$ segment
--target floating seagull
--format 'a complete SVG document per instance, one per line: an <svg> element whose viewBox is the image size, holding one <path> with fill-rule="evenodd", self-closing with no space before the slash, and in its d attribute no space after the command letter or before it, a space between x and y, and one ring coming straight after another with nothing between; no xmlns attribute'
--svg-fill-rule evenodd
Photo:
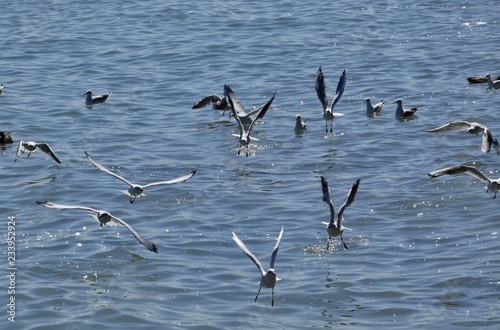
<svg viewBox="0 0 500 330"><path fill-rule="evenodd" d="M468 82L472 84L487 83L487 79L486 77L482 77L470 76L472 77L467 77ZM500 76L495 79L496 80L500 80Z"/></svg>
<svg viewBox="0 0 500 330"><path fill-rule="evenodd" d="M241 146L245 146L247 148L246 152L246 156L248 156L248 146L250 143L251 139L258 140L258 139L250 137L250 133L254 125L257 120L263 118L269 108L275 97L276 91L273 95L259 110L256 117L252 120L248 128L245 127L239 115L237 115L237 109L242 109L243 107L241 103L236 95L229 86L225 86L225 93L231 106L233 115L238 123L240 129L239 140L240 144L240 148L238 151L238 156L241 150Z"/></svg>
<svg viewBox="0 0 500 330"><path fill-rule="evenodd" d="M409 109L403 109L402 102L402 101L400 98L393 103L397 103L398 105L395 113L396 117L409 117L413 116L416 111L418 110L418 107L416 107Z"/></svg>
<svg viewBox="0 0 500 330"><path fill-rule="evenodd" d="M316 79L316 92L319 99L322 104L324 110L323 113L323 117L325 121L326 132L328 132L328 122L330 122L330 132L332 132L332 128L333 120L335 116L342 116L342 113L334 113L333 111L334 107L341 97L344 91L345 86L346 82L346 74L345 69L339 79L337 87L336 92L332 100L332 103L330 107L328 105L328 99L326 93L326 88L323 74L322 70L320 66L317 72Z"/></svg>
<svg viewBox="0 0 500 330"><path fill-rule="evenodd" d="M12 142L14 142L10 134L12 133L10 132L6 133L4 132L0 132L0 144L14 143Z"/></svg>
<svg viewBox="0 0 500 330"><path fill-rule="evenodd" d="M28 157L30 156L31 152L38 150L52 156L50 157L58 163L62 163L61 162L47 143L38 143L31 141L27 142L21 141L20 142L18 146L16 154L15 161L19 158L20 154L26 152L24 151L28 151Z"/></svg>
<svg viewBox="0 0 500 330"><path fill-rule="evenodd" d="M261 273L261 277L259 289L255 298L254 302L256 302L262 287L267 288L272 288L272 306L274 306L274 289L277 279L275 270L274 266L280 243L284 231L284 227L282 227L275 246L272 253L271 258L269 269L266 272L262 265L256 257L248 249L245 245L238 237L233 231L233 239L242 251L250 258L257 267Z"/></svg>
<svg viewBox="0 0 500 330"><path fill-rule="evenodd" d="M307 127L306 120L302 120L301 116L298 114L297 113L296 118L295 130L305 130Z"/></svg>
<svg viewBox="0 0 500 330"><path fill-rule="evenodd" d="M83 206L74 206L57 204L46 201L37 201L37 203L46 207L56 209L62 210L71 209L76 209L83 210L89 212L96 213L96 218L100 223L100 227L112 221L116 224L126 227L134 236L135 238L149 250L157 253L158 250L155 244L144 238L133 229L129 224L122 220L114 216L110 213L106 211L102 210L96 210L92 208Z"/></svg>
<svg viewBox="0 0 500 330"><path fill-rule="evenodd" d="M136 197L140 196L147 187L159 185L166 185L178 183L185 181L192 177L196 173L196 169L189 174L171 180L151 183L144 185L140 185L132 183L119 175L107 169L92 159L90 155L85 151L86 156L92 164L100 170L128 184L131 187L127 190L130 196L130 203L133 203L135 201Z"/></svg>
<svg viewBox="0 0 500 330"><path fill-rule="evenodd" d="M346 228L342 226L341 222L343 219L343 214L346 208L350 206L353 202L358 189L360 182L360 178L355 182L350 190L347 198L345 202L341 206L338 213L337 217L337 221L335 221L335 211L334 206L331 200L328 184L325 178L321 176L322 189L323 193L323 201L329 205L330 211L330 219L329 223L323 222L323 224L327 225L326 230L329 236L327 240L327 244L326 248L328 251L331 237L335 237L340 235L341 240L344 246L344 250L348 248L344 241L342 236L343 232Z"/></svg>
<svg viewBox="0 0 500 330"><path fill-rule="evenodd" d="M487 183L487 192L494 192L494 196L493 199L495 199L497 193L500 189L500 178L495 180L487 177L477 169L473 167L464 165L460 165L458 166L454 166L436 170L427 174L432 178L438 177L446 174L451 175L466 173L482 181Z"/></svg>
<svg viewBox="0 0 500 330"><path fill-rule="evenodd" d="M455 121L444 125L427 131L428 132L440 132L454 130L464 130L470 134L477 134L475 135L483 134L482 142L481 146L481 150L486 153L490 152L492 144L499 154L500 152L500 147L497 140L493 138L493 136L489 129L485 125L475 122L470 123L466 121Z"/></svg>
<svg viewBox="0 0 500 330"><path fill-rule="evenodd" d="M231 108L228 102L226 97L221 97L217 94L213 94L205 97L200 100L199 102L194 105L193 105L192 109L197 109L202 108L208 105L212 104L212 109L217 110L222 110L224 115L226 110L231 110Z"/></svg>
<svg viewBox="0 0 500 330"><path fill-rule="evenodd" d="M83 95L86 95L86 105L89 106L100 103L104 103L112 93L109 92L105 94L94 96L92 96L92 92L91 90L87 90Z"/></svg>
<svg viewBox="0 0 500 330"><path fill-rule="evenodd" d="M500 80L492 80L490 74L488 74L485 76L487 80L489 90L490 89L500 89Z"/></svg>
<svg viewBox="0 0 500 330"><path fill-rule="evenodd" d="M366 98L364 101L366 104L367 105L366 109L366 113L369 114L373 114L381 111L385 103L386 102L382 100L374 105L371 104L371 102L370 98Z"/></svg>

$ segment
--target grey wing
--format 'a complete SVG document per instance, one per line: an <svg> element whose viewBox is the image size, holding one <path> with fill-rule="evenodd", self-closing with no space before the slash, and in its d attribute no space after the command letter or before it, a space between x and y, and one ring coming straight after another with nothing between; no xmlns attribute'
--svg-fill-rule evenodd
<svg viewBox="0 0 500 330"><path fill-rule="evenodd" d="M67 205L58 204L47 201L36 201L37 204L50 208L62 210L71 209L76 209L88 211L88 212L99 213L99 211L95 209L88 207L83 206Z"/></svg>
<svg viewBox="0 0 500 330"><path fill-rule="evenodd" d="M114 173L107 169L103 166L98 163L94 160L92 158L85 150L85 153L90 162L96 167L100 170L122 181L126 183L131 187L135 186L133 184L124 178L115 173Z"/></svg>
<svg viewBox="0 0 500 330"><path fill-rule="evenodd" d="M24 146L23 145L24 141L20 141L18 145L18 148L17 148L15 160L17 160L19 157L21 152L25 150Z"/></svg>
<svg viewBox="0 0 500 330"><path fill-rule="evenodd" d="M283 235L284 230L284 226L282 226L281 230L276 243L273 249L270 262L270 268L274 268L276 258L279 248L280 243Z"/></svg>
<svg viewBox="0 0 500 330"><path fill-rule="evenodd" d="M321 66L320 66L317 72L316 78L316 82L315 87L317 95L323 107L323 110L326 110L328 106L328 101L326 93L326 88L324 80L324 76L322 71Z"/></svg>
<svg viewBox="0 0 500 330"><path fill-rule="evenodd" d="M346 82L346 72L344 69L343 72L339 79L335 95L334 95L331 108L333 112L334 107L336 104L340 99L343 94L345 88Z"/></svg>
<svg viewBox="0 0 500 330"><path fill-rule="evenodd" d="M338 221L337 226L340 227L340 223L342 219L343 214L346 208L350 206L353 202L357 193L359 186L360 182L359 178L353 185L350 190L347 198L343 205L341 205L341 206L338 213Z"/></svg>
<svg viewBox="0 0 500 330"><path fill-rule="evenodd" d="M252 121L248 129L249 134L254 124L258 119L262 119L265 115L273 101L275 97L276 91L273 95L262 107L255 118Z"/></svg>
<svg viewBox="0 0 500 330"><path fill-rule="evenodd" d="M427 132L440 132L454 130L458 129L463 130L467 129L470 127L470 123L465 121L454 121L456 122L451 122L449 123L433 129L427 130Z"/></svg>
<svg viewBox="0 0 500 330"><path fill-rule="evenodd" d="M194 105L193 105L192 109L196 109L204 107L213 103L216 103L221 101L222 99L221 97L215 94L211 95L210 95L203 98L197 103Z"/></svg>
<svg viewBox="0 0 500 330"><path fill-rule="evenodd" d="M330 213L330 218L329 225L331 225L334 223L335 215L335 211L333 203L331 200L331 198L328 183L326 179L322 176L321 177L321 178L323 198L322 200L329 205Z"/></svg>
<svg viewBox="0 0 500 330"><path fill-rule="evenodd" d="M483 132L482 142L481 146L481 150L486 153L490 152L491 146L492 145L493 145L498 154L499 152L499 145L497 139L493 138L493 136L489 129L485 128Z"/></svg>
<svg viewBox="0 0 500 330"><path fill-rule="evenodd" d="M238 115L235 108L237 103L233 102L234 97L236 101L238 99L237 98L235 94L231 89L229 86L226 85L224 86L225 94L231 107L231 111L237 122L239 126L240 130L240 138L244 133L244 127L239 116Z"/></svg>
<svg viewBox="0 0 500 330"><path fill-rule="evenodd" d="M266 272L259 261L255 256L253 253L251 253L245 245L234 232L232 232L233 236L233 240L236 242L239 247L252 261L257 267L263 276L267 273Z"/></svg>
<svg viewBox="0 0 500 330"><path fill-rule="evenodd" d="M224 89L226 96L230 97L230 101L231 107L238 116L246 116L247 114L242 104L235 93L232 90L229 86L225 85Z"/></svg>
<svg viewBox="0 0 500 330"><path fill-rule="evenodd" d="M157 253L158 250L155 244L144 238L138 233L127 223L125 221L118 218L112 215L111 216L116 223L126 227L134 236L135 238L149 250L153 252Z"/></svg>
<svg viewBox="0 0 500 330"><path fill-rule="evenodd" d="M186 175L182 176L179 177L171 180L158 182L150 183L141 187L144 189L151 186L161 185L165 185L179 183L187 180L196 174L196 170L195 170L190 173Z"/></svg>
<svg viewBox="0 0 500 330"><path fill-rule="evenodd" d="M477 169L473 167L464 165L457 165L459 166L454 166L436 170L428 173L428 175L432 178L438 177L444 175L454 175L459 174L466 173L477 178L482 181L485 182L489 181L489 179Z"/></svg>
<svg viewBox="0 0 500 330"><path fill-rule="evenodd" d="M47 143L37 143L36 145L38 149L39 149L43 152L51 156L51 158L57 162L57 163L61 163L61 162L55 154L51 148Z"/></svg>

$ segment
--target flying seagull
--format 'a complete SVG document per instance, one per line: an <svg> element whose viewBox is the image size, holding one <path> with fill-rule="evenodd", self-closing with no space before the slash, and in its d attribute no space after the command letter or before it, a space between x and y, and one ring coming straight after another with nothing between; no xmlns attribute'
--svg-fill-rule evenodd
<svg viewBox="0 0 500 330"><path fill-rule="evenodd" d="M17 150L15 160L16 162L20 155L20 154L25 152L28 151L28 157L30 156L31 152L37 151L37 150L49 155L50 157L58 163L62 163L61 162L47 143L39 143L31 141L26 142L24 141L20 141Z"/></svg>
<svg viewBox="0 0 500 330"><path fill-rule="evenodd" d="M316 79L316 87L315 85L317 95L323 107L323 117L325 120L325 129L328 133L328 123L330 123L330 132L332 132L332 128L333 120L335 116L341 116L344 114L338 113L334 113L333 111L336 104L340 99L344 91L345 86L346 82L346 73L345 69L339 79L337 86L336 92L333 98L330 107L326 93L326 87L322 70L320 66L317 72Z"/></svg>

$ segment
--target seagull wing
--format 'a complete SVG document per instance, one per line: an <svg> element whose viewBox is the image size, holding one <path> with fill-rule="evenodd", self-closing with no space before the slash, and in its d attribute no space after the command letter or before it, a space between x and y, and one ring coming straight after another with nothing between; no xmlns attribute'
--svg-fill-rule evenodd
<svg viewBox="0 0 500 330"><path fill-rule="evenodd" d="M334 224L335 212L333 203L332 203L328 184L327 180L322 176L321 175L321 180L323 196L323 202L327 203L329 205L330 211L330 221L328 225L332 225Z"/></svg>
<svg viewBox="0 0 500 330"><path fill-rule="evenodd" d="M485 128L483 132L482 142L481 146L481 150L486 153L490 152L491 146L492 144L494 147L498 154L499 152L499 145L497 139L494 139L492 134L490 130L486 128Z"/></svg>
<svg viewBox="0 0 500 330"><path fill-rule="evenodd" d="M341 228L340 227L340 226L342 219L343 214L346 208L350 206L353 202L355 198L360 182L360 179L358 179L353 185L350 190L347 198L345 202L341 206L338 213L338 220L337 227Z"/></svg>
<svg viewBox="0 0 500 330"><path fill-rule="evenodd" d="M333 98L332 103L331 109L333 113L334 106L336 105L336 104L340 99L344 91L346 83L346 72L344 69L343 72L339 79L339 81L337 87L336 92Z"/></svg>
<svg viewBox="0 0 500 330"><path fill-rule="evenodd" d="M283 226L277 239L277 241L273 249L270 262L270 268L274 268L276 258L279 248L280 243L283 235L284 230L284 226Z"/></svg>
<svg viewBox="0 0 500 330"><path fill-rule="evenodd" d="M61 162L55 154L51 148L47 143L37 143L36 146L38 149L47 154L51 156L51 158L57 162L57 163L61 163Z"/></svg>
<svg viewBox="0 0 500 330"><path fill-rule="evenodd" d="M468 122L464 121L455 121L449 123L433 129L427 130L427 132L440 132L454 130L458 129L463 130L467 129L472 125Z"/></svg>
<svg viewBox="0 0 500 330"><path fill-rule="evenodd" d="M226 96L230 96L231 97L231 101L230 101L232 109L234 109L234 112L239 116L245 116L248 114L247 113L239 99L229 86L225 85L224 88Z"/></svg>
<svg viewBox="0 0 500 330"><path fill-rule="evenodd" d="M18 146L15 159L16 161L19 157L21 152L23 152L25 149L23 145L24 143L24 141L20 141L18 145Z"/></svg>
<svg viewBox="0 0 500 330"><path fill-rule="evenodd" d="M488 178L477 169L473 167L464 165L457 165L459 166L454 166L436 170L429 173L427 174L432 178L438 177L444 175L454 175L459 174L466 173L477 178L478 179L484 182L488 182L489 180Z"/></svg>
<svg viewBox="0 0 500 330"><path fill-rule="evenodd" d="M188 180L190 178L195 175L196 171L197 170L195 170L190 173L186 175L182 176L179 177L171 180L158 182L150 183L141 187L144 189L151 186L162 185L166 185L178 183Z"/></svg>
<svg viewBox="0 0 500 330"><path fill-rule="evenodd" d="M197 103L194 105L193 105L192 109L195 109L202 108L213 103L221 102L222 98L216 94L212 94L214 95L210 95L203 98Z"/></svg>
<svg viewBox="0 0 500 330"><path fill-rule="evenodd" d="M128 223L123 220L111 215L112 218L116 223L125 227L133 234L135 238L149 250L153 252L157 253L158 250L155 244L144 238L131 227Z"/></svg>
<svg viewBox="0 0 500 330"><path fill-rule="evenodd" d="M242 251L252 260L259 270L263 277L264 276L266 275L266 272L259 261L255 256L255 255L250 252L243 242L239 239L237 235L233 231L233 239L237 244Z"/></svg>
<svg viewBox="0 0 500 330"><path fill-rule="evenodd" d="M273 95L262 107L255 118L253 120L250 125L248 129L248 134L250 134L250 132L254 124L258 119L262 119L265 115L267 111L272 103L275 97L276 91Z"/></svg>
<svg viewBox="0 0 500 330"><path fill-rule="evenodd" d="M92 158L85 150L85 153L90 162L96 167L100 170L122 181L126 183L131 187L134 187L134 184L133 184L124 178L117 174L107 169L103 166L98 163L94 160Z"/></svg>
<svg viewBox="0 0 500 330"><path fill-rule="evenodd" d="M92 212L97 214L101 211L92 208L83 206L67 205L58 204L47 201L37 201L36 203L49 208L57 209L61 210L72 209L86 210L84 211Z"/></svg>
<svg viewBox="0 0 500 330"><path fill-rule="evenodd" d="M320 66L317 72L316 79L316 84L315 86L317 95L323 107L324 111L327 109L328 105L328 101L326 93L326 88L324 80L324 76L322 71L321 66Z"/></svg>
<svg viewBox="0 0 500 330"><path fill-rule="evenodd" d="M224 88L229 104L230 104L232 113L236 120L239 126L240 130L240 138L245 132L245 130L240 118L238 115L236 110L236 106L241 106L238 99L236 95L231 89L229 86L225 85ZM237 101L233 101L233 99L235 100Z"/></svg>

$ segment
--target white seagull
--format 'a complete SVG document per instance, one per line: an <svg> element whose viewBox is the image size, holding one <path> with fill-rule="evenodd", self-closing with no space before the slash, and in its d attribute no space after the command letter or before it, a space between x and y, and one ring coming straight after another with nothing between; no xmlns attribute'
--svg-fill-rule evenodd
<svg viewBox="0 0 500 330"><path fill-rule="evenodd" d="M103 166L98 163L85 151L86 156L92 164L100 170L124 182L130 186L128 190L130 197L130 203L133 203L135 201L136 197L140 196L147 187L155 186L160 185L166 185L178 183L185 181L192 177L196 172L196 170L192 171L191 173L171 180L165 181L155 182L144 185L134 184L117 174L107 169Z"/></svg>
<svg viewBox="0 0 500 330"><path fill-rule="evenodd" d="M454 166L436 170L428 173L428 175L432 178L438 177L444 175L454 175L459 174L466 173L478 179L483 182L487 182L487 192L494 192L494 196L493 199L495 199L498 191L500 191L500 179L491 179L487 177L477 169L475 167L464 165L457 165L459 166Z"/></svg>
<svg viewBox="0 0 500 330"><path fill-rule="evenodd" d="M409 109L404 109L402 105L402 101L400 98L393 103L397 103L397 107L395 112L395 116L398 117L410 117L414 115L414 114L418 109L418 107L414 107Z"/></svg>
<svg viewBox="0 0 500 330"><path fill-rule="evenodd" d="M261 277L259 289L255 298L254 302L256 302L259 294L262 287L267 288L272 288L272 306L274 306L274 289L276 282L277 278L274 266L279 247L282 237L284 231L284 227L282 227L276 243L273 250L271 257L270 265L268 270L266 271L255 255L251 253L245 245L238 237L235 232L232 232L234 240L242 251L250 258L257 267L261 273Z"/></svg>
<svg viewBox="0 0 500 330"><path fill-rule="evenodd" d="M24 151L28 151L28 157L30 156L31 152L33 152L37 150L47 154L54 160L58 163L62 163L61 162L47 143L39 143L31 141L26 142L24 141L20 141L17 150L15 160L16 162L20 155L20 154L26 152Z"/></svg>
<svg viewBox="0 0 500 330"><path fill-rule="evenodd" d="M490 152L492 144L498 153L500 153L500 146L497 140L493 136L491 132L485 125L475 122L470 123L466 121L455 121L427 131L428 132L440 132L454 130L465 130L466 133L479 135L479 133L483 135L482 139L481 150L486 153Z"/></svg>
<svg viewBox="0 0 500 330"><path fill-rule="evenodd" d="M326 248L328 251L331 237L335 237L340 235L341 240L344 246L344 250L348 248L344 241L342 236L344 229L348 228L343 227L341 223L343 219L343 214L346 208L350 206L353 202L357 192L360 182L360 178L355 182L350 190L347 198L345 202L341 206L338 213L336 222L335 219L335 211L334 206L331 200L328 184L325 178L321 176L322 189L323 195L323 201L329 205L330 211L330 219L329 223L325 222L321 222L326 225L327 225L326 230L328 234L327 244Z"/></svg>
<svg viewBox="0 0 500 330"><path fill-rule="evenodd" d="M231 106L233 115L238 123L240 129L239 140L240 144L240 148L238 151L238 156L241 150L241 146L245 146L247 148L246 152L246 156L248 156L248 146L251 140L258 140L258 139L250 137L250 133L254 125L257 120L263 118L269 108L275 97L276 91L273 95L259 110L256 117L252 120L248 128L244 124L241 119L241 117L237 114L239 109L243 109L242 105L235 93L233 92L229 86L225 86L225 93Z"/></svg>
<svg viewBox="0 0 500 330"><path fill-rule="evenodd" d="M320 66L317 72L316 79L316 87L315 85L317 95L323 107L323 117L325 120L325 128L328 133L328 122L330 122L330 132L332 132L332 128L333 120L335 116L342 116L342 113L334 113L333 110L336 104L340 99L344 91L345 86L346 82L346 74L345 69L339 79L337 87L336 92L332 100L332 104L328 107L328 99L326 93L326 86L324 80L324 76L322 70Z"/></svg>
<svg viewBox="0 0 500 330"><path fill-rule="evenodd" d="M489 90L490 89L500 89L500 80L492 80L491 76L492 75L488 74L485 76L487 80Z"/></svg>
<svg viewBox="0 0 500 330"><path fill-rule="evenodd" d="M372 114L381 111L385 103L386 102L382 100L374 105L372 105L370 98L365 98L364 102L366 103L366 113L368 114Z"/></svg>
<svg viewBox="0 0 500 330"><path fill-rule="evenodd" d="M307 124L305 118L304 121L298 113L296 116L296 119L295 130L305 130L307 128Z"/></svg>
<svg viewBox="0 0 500 330"><path fill-rule="evenodd" d="M108 98L111 94L110 92L101 95L93 96L92 97L92 92L91 90L87 90L83 95L86 95L86 105L89 106L100 103L104 103Z"/></svg>
<svg viewBox="0 0 500 330"><path fill-rule="evenodd" d="M114 216L110 213L106 211L102 210L98 210L88 207L82 206L78 206L64 205L53 203L46 201L37 201L37 203L43 206L50 208L62 210L71 209L76 209L83 210L88 212L95 213L97 219L100 223L100 227L112 221L116 224L126 227L134 236L135 238L149 250L157 253L158 250L155 244L144 238L132 228L129 224L122 220Z"/></svg>

